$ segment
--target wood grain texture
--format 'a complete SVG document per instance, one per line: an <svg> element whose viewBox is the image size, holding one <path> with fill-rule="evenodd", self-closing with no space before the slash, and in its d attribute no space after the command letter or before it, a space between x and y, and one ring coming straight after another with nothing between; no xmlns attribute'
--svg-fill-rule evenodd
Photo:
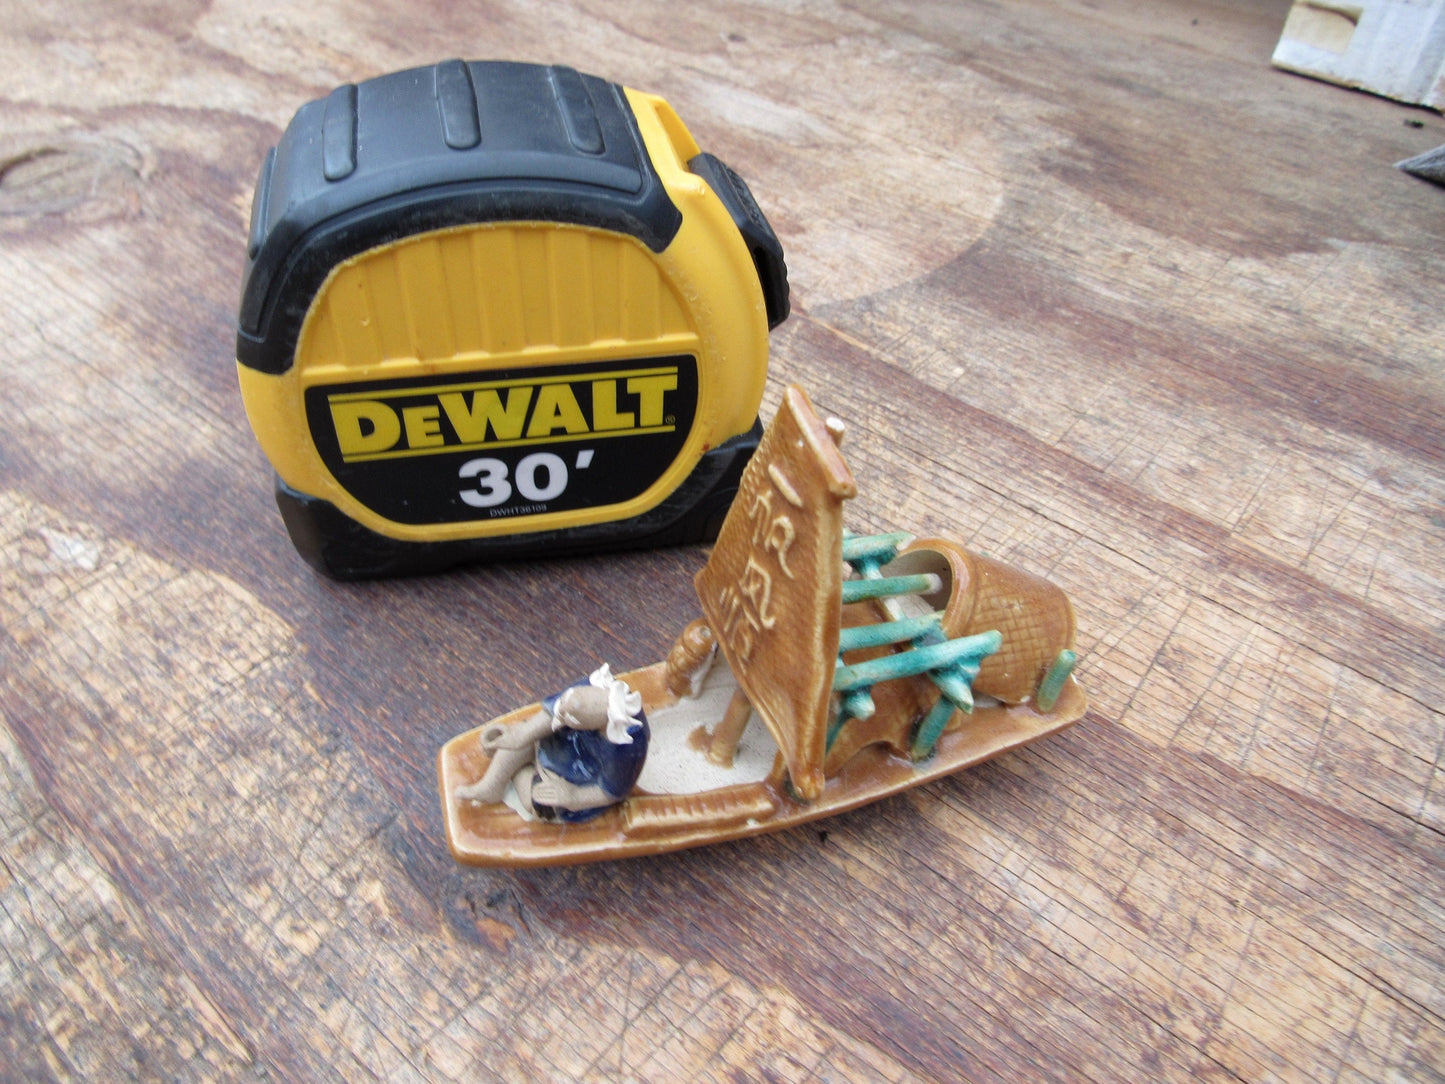
<svg viewBox="0 0 1445 1084"><path fill-rule="evenodd" d="M1445 199L1389 164L1445 141L1441 118L1270 70L1287 3L1028 0L1015 4L562 0L522 4L0 2L0 1030L0 1080L785 1080L790 1081L1445 1080L1445 368ZM562 62L669 97L703 145L747 177L785 243L796 307L775 342L766 414L790 380L849 423L853 529L940 532L1060 583L1074 599L1090 716L1058 738L815 827L652 860L528 872L460 870L445 856L433 763L442 740L570 680L602 658L621 670L658 660L696 609L697 549L483 569L405 582L337 585L311 575L286 542L234 383L233 328L250 192L262 155L299 104L343 82L458 55Z"/></svg>

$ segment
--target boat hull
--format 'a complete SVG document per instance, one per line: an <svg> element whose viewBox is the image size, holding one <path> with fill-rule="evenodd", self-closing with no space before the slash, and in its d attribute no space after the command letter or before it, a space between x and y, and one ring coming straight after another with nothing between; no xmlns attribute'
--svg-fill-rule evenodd
<svg viewBox="0 0 1445 1084"><path fill-rule="evenodd" d="M455 790L482 777L489 759L481 750L480 727L451 739L438 754L440 787L449 849L459 863L478 866L525 867L560 865L651 855L782 830L842 812L964 769L1063 730L1080 719L1088 706L1083 690L1070 677L1051 711L1043 714L1028 704L979 707L943 734L932 757L917 764L878 744L857 751L814 801L802 802L790 791L781 757L766 779L688 795L657 795L637 792L583 825L524 820L507 806L457 799ZM642 694L648 715L677 701L666 688L666 665L661 663L619 676ZM513 726L532 716L540 706L534 704L499 717L495 722Z"/></svg>

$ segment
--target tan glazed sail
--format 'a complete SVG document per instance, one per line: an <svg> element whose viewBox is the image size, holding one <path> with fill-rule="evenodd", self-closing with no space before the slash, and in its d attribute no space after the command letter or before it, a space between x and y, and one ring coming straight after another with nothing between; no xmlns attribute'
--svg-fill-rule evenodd
<svg viewBox="0 0 1445 1084"><path fill-rule="evenodd" d="M842 501L856 496L856 484L833 439L801 388L788 387L778 414L745 473L736 501L706 567L696 576L695 585L707 622L747 697L772 732L787 762L793 787L804 799L815 799L822 793L826 733L841 621L842 541Z"/></svg>

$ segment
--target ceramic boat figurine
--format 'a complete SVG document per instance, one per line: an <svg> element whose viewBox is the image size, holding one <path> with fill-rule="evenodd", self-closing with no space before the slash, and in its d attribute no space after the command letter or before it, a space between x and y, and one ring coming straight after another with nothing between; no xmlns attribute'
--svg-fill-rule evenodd
<svg viewBox="0 0 1445 1084"><path fill-rule="evenodd" d="M1082 717L1087 700L1072 676L1074 621L1069 599L1054 585L943 540L896 534L860 537L843 532L842 505L857 489L840 452L841 422L819 420L802 388L790 387L744 478L711 556L695 580L703 617L685 628L665 661L614 677L604 665L580 685L450 740L439 754L440 783L449 848L460 863L503 866L562 864L649 854L774 831L850 809L974 764L1063 729Z"/></svg>

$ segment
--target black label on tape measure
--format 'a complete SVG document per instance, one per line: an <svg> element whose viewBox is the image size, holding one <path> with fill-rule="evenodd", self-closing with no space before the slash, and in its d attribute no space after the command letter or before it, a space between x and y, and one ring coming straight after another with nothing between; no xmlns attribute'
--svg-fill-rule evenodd
<svg viewBox="0 0 1445 1084"><path fill-rule="evenodd" d="M490 370L428 378L334 384L306 389L305 405L312 438L324 463L341 485L367 508L394 522L417 525L553 513L618 504L641 495L672 465L692 430L698 401L697 363L693 356L680 355L526 369Z"/></svg>

